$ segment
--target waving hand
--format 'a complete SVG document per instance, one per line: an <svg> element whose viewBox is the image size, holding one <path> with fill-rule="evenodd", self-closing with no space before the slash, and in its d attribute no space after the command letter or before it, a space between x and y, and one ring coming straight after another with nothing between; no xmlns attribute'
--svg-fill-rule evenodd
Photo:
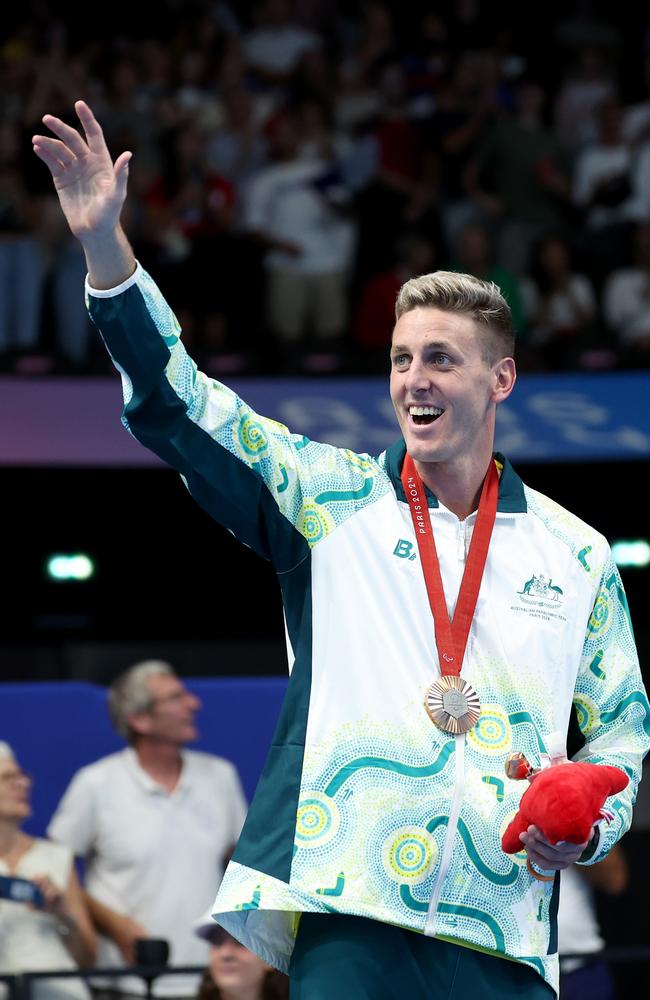
<svg viewBox="0 0 650 1000"><path fill-rule="evenodd" d="M130 247L119 225L120 216L127 192L128 166L132 153L124 151L113 164L100 126L86 102L76 101L75 108L83 130L82 134L55 116L45 114L43 122L56 138L36 134L32 139L34 152L49 168L63 211L72 232L81 242L85 251L92 283L96 288L110 287L125 279L134 269L135 263Z"/></svg>

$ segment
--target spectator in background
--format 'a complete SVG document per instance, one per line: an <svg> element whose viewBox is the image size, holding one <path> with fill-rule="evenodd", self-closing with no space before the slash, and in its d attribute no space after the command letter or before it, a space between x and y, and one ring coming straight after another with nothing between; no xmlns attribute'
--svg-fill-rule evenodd
<svg viewBox="0 0 650 1000"><path fill-rule="evenodd" d="M256 117L254 100L250 92L241 85L227 91L223 96L222 102L225 115L223 122L206 140L205 155L209 169L214 173L230 181L240 193L248 181L266 162L267 150L267 143Z"/></svg>
<svg viewBox="0 0 650 1000"><path fill-rule="evenodd" d="M521 274L533 242L548 231L567 228L570 203L570 185L567 159L561 146L553 133L548 130L543 117L545 97L542 87L534 80L520 79L515 92L515 111L512 116L502 117L493 124L480 148L466 169L465 180L468 192L478 205L499 228L497 258L499 263L515 274Z"/></svg>
<svg viewBox="0 0 650 1000"><path fill-rule="evenodd" d="M299 156L301 135L296 115L284 112L273 120L269 128L271 162L258 173L245 191L243 216L245 228L265 251L267 315L270 329L280 352L284 351L284 364L289 369L310 363L310 353L318 363L319 353L335 366L348 319L348 282L355 236L355 224L349 212L350 193L344 184L336 161L325 157L302 160Z"/></svg>
<svg viewBox="0 0 650 1000"><path fill-rule="evenodd" d="M615 99L617 92L617 84L605 52L595 44L580 45L578 51L570 53L566 75L559 88L554 107L554 130L562 145L573 153L597 143L600 131L599 110L604 100Z"/></svg>
<svg viewBox="0 0 650 1000"><path fill-rule="evenodd" d="M397 44L397 29L393 12L390 5L379 0L368 0L361 4L358 18L348 24L349 38L343 63L346 67L355 66L358 78L371 82L377 79L383 68L396 58L398 51Z"/></svg>
<svg viewBox="0 0 650 1000"><path fill-rule="evenodd" d="M594 341L598 307L595 290L588 276L574 271L571 251L568 242L560 236L548 235L534 248L529 277L524 278L521 285L530 325L530 342L541 358L545 367L554 370L579 367L582 354Z"/></svg>
<svg viewBox="0 0 650 1000"><path fill-rule="evenodd" d="M640 146L650 141L650 53L646 53L643 61L642 76L644 92L640 100L625 105L623 109L623 118L622 129L624 141L628 147L632 148Z"/></svg>
<svg viewBox="0 0 650 1000"><path fill-rule="evenodd" d="M10 368L20 355L36 350L40 337L41 306L44 283L43 266L37 230L36 205L25 183L20 155L21 141L20 129L13 122L0 123L0 363Z"/></svg>
<svg viewBox="0 0 650 1000"><path fill-rule="evenodd" d="M230 180L211 171L206 160L206 133L189 120L169 129L161 144L161 169L142 196L145 209L144 222L134 240L144 259L154 260L176 290L179 320L188 331L197 357L209 369L214 362L237 369L247 367L249 356L233 348L241 328L258 329L260 324L258 308L262 269L259 252L250 239L235 228L238 206L236 189ZM216 260L221 279L217 290L214 280Z"/></svg>
<svg viewBox="0 0 650 1000"><path fill-rule="evenodd" d="M373 371L384 374L386 369L386 352L395 324L395 304L398 292L403 283L413 277L430 272L436 268L440 254L435 244L425 236L416 232L403 235L395 247L395 261L392 267L370 278L362 289L353 325L353 336L355 344L362 354L361 367L364 372Z"/></svg>
<svg viewBox="0 0 650 1000"><path fill-rule="evenodd" d="M438 243L441 238L439 192L439 159L437 151L423 142L423 133L418 122L412 119L407 105L406 78L400 62L396 60L383 66L377 77L380 102L380 108L372 128L376 149L376 168L366 187L357 194L356 202L359 224L356 270L356 282L360 287L371 276L391 266L393 247L404 231L415 229L428 233Z"/></svg>
<svg viewBox="0 0 650 1000"><path fill-rule="evenodd" d="M483 214L476 202L468 197L463 181L465 170L495 122L497 111L496 95L485 79L486 60L481 52L463 52L449 69L447 77L439 95L435 112L430 118L427 128L427 140L440 155L441 185L444 202L442 212L446 239L449 246L453 247L459 231L465 222L479 218Z"/></svg>
<svg viewBox="0 0 650 1000"><path fill-rule="evenodd" d="M25 307L25 316L29 318L37 310L37 328L30 344L25 344L16 368L27 373L39 374L54 371L75 373L87 370L91 348L91 326L88 320L83 295L79 295L79 281L85 273L84 258L66 226L62 226L56 204L51 192L43 183L43 174L33 172L33 167L23 153L21 171L29 194L31 214L39 221L34 225L41 287L36 289L32 280L17 279L16 294L32 299ZM88 63L70 50L65 27L58 22L53 22L46 38L44 52L34 57L35 73L22 114L24 134L29 135L48 107L53 104L64 112L73 94L90 85Z"/></svg>
<svg viewBox="0 0 650 1000"><path fill-rule="evenodd" d="M560 899L558 913L558 947L561 963L560 994L562 1000L614 1000L616 996L615 984L608 965L599 955L605 946L598 923L594 890L609 896L619 895L626 889L629 879L628 867L621 844L616 844L604 860L590 868L571 866L562 872L560 878ZM565 955L578 954L586 957L561 960Z"/></svg>
<svg viewBox="0 0 650 1000"><path fill-rule="evenodd" d="M575 164L573 183L573 202L581 212L588 235L586 246L589 252L590 267L599 292L606 275L611 269L629 261L631 237L635 222L643 217L644 207L637 178L636 157L624 140L622 128L622 109L617 99L608 99L601 104L599 111L599 137L596 143L584 149L578 154Z"/></svg>
<svg viewBox="0 0 650 1000"><path fill-rule="evenodd" d="M500 289L511 309L513 325L518 338L517 344L519 350L520 339L526 328L526 318L518 279L515 275L496 262L491 235L486 225L475 222L466 224L460 231L455 242L455 257L452 261L450 269L464 273L469 273L483 280L494 282Z"/></svg>
<svg viewBox="0 0 650 1000"><path fill-rule="evenodd" d="M199 937L209 942L209 962L195 1000L289 1000L289 982L288 977L274 969L230 935L208 915L194 927Z"/></svg>
<svg viewBox="0 0 650 1000"><path fill-rule="evenodd" d="M631 267L614 270L606 280L603 291L603 309L605 321L616 340L624 367L650 367L650 222L638 226L635 232L635 261Z"/></svg>
<svg viewBox="0 0 650 1000"><path fill-rule="evenodd" d="M204 963L207 952L190 928L209 905L223 875L224 858L237 840L245 816L246 805L237 772L229 760L184 748L198 736L194 718L200 704L166 662L154 660L136 664L113 683L109 692L109 709L115 729L130 743L129 747L81 769L73 778L49 826L48 834L86 860L86 895L94 922L101 933L98 965L117 966L133 962L135 940L148 937L168 939L171 965L195 965ZM158 977L153 991L158 995L193 996L197 987L195 977ZM115 980L115 992L142 993L145 987L138 978Z"/></svg>
<svg viewBox="0 0 650 1000"><path fill-rule="evenodd" d="M142 86L143 65L134 51L114 60L110 65L107 75L104 99L104 112L107 124L107 141L111 148L120 148L125 144L131 149L137 150L139 154L150 156L155 148L161 125L161 117L153 114L154 104L152 98L144 93Z"/></svg>
<svg viewBox="0 0 650 1000"><path fill-rule="evenodd" d="M31 777L22 771L9 745L0 741L0 878L25 881L13 883L15 890L22 890L28 900L35 891L41 894L35 903L18 902L9 891L0 895L0 974L14 974L47 970L73 970L94 965L96 938L74 867L72 853L67 847L22 833L21 825L31 815L30 798ZM89 994L83 982L75 978L36 981L31 986L33 1000L88 1000ZM4 987L0 984L0 997L5 997Z"/></svg>
<svg viewBox="0 0 650 1000"><path fill-rule="evenodd" d="M244 51L247 63L261 85L271 87L285 82L297 67L302 56L307 52L320 46L321 40L318 35L303 28L292 19L289 0L263 0L254 6L255 27L244 36Z"/></svg>

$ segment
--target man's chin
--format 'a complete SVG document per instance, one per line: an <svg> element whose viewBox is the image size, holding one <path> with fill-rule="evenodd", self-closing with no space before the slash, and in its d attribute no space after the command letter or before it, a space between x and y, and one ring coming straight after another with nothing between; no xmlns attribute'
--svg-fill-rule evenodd
<svg viewBox="0 0 650 1000"><path fill-rule="evenodd" d="M406 444L407 450L412 459L417 462L426 463L432 463L438 461L440 457L439 453L440 449L429 442L424 441L411 438L406 438Z"/></svg>

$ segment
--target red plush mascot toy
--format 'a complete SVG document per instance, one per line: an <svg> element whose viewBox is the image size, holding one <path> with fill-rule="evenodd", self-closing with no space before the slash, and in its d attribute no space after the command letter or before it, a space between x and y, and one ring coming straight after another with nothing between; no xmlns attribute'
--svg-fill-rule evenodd
<svg viewBox="0 0 650 1000"><path fill-rule="evenodd" d="M581 844L589 840L593 826L598 820L609 816L602 808L607 797L624 789L628 783L628 776L617 767L583 762L563 762L533 772L522 754L517 754L505 766L510 777L530 779L530 785L521 798L518 812L506 829L502 837L502 846L505 853L515 854L524 848L519 836L531 825L535 825L550 843L566 842ZM533 869L532 875L540 877Z"/></svg>

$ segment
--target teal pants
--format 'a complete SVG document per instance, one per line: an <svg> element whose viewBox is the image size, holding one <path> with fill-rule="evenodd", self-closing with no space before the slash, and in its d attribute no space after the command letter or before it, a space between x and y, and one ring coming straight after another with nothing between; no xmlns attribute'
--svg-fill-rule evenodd
<svg viewBox="0 0 650 1000"><path fill-rule="evenodd" d="M306 913L302 915L290 968L290 1000L506 1000L510 997L528 1000L552 1000L554 992L531 967L478 952L383 923L353 916Z"/></svg>

